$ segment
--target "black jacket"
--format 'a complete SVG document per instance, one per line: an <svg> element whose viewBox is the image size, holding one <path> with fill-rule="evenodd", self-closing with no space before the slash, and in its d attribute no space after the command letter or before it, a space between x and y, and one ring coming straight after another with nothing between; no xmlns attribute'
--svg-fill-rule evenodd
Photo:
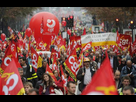
<svg viewBox="0 0 136 102"><path fill-rule="evenodd" d="M42 67L41 67L37 69L37 72L38 80L41 80L44 73L45 73L46 69Z"/></svg>
<svg viewBox="0 0 136 102"><path fill-rule="evenodd" d="M115 72L116 71L118 66L119 66L119 62L117 58L117 56L113 56L113 71ZM110 57L109 58L110 60Z"/></svg>
<svg viewBox="0 0 136 102"><path fill-rule="evenodd" d="M79 85L79 89L81 92L84 88L84 76L82 76L83 70L85 74L86 73L85 70L86 72L85 68L86 67L79 69L78 73L77 74L77 79L81 81L81 83ZM90 67L91 77L94 75L95 71L93 71Z"/></svg>
<svg viewBox="0 0 136 102"><path fill-rule="evenodd" d="M36 84L37 82L37 77L38 79L37 74L36 72L35 74L35 71L33 67L31 65L27 64L26 74L25 78L26 76L27 81L31 82L33 85L34 88Z"/></svg>

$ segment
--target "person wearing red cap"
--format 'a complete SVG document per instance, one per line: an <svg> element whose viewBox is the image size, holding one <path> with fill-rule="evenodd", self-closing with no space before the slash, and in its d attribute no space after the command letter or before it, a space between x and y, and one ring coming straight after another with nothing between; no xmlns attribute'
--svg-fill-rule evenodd
<svg viewBox="0 0 136 102"><path fill-rule="evenodd" d="M84 67L80 69L79 70L77 74L77 79L81 81L81 83L79 85L79 90L82 92L84 88L88 85L91 80L93 75L94 75L94 72L90 66L90 59L87 57L85 57L83 61L84 61Z"/></svg>

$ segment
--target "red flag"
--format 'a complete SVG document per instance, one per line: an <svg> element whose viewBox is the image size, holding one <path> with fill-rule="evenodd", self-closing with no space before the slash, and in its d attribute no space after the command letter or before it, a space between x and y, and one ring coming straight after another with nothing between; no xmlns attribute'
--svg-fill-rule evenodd
<svg viewBox="0 0 136 102"><path fill-rule="evenodd" d="M81 36L76 36L75 39L77 43L79 49L80 48L82 47Z"/></svg>
<svg viewBox="0 0 136 102"><path fill-rule="evenodd" d="M52 58L54 54L55 54L57 58L60 58L60 53L56 50L53 48L52 47L51 54L51 58Z"/></svg>
<svg viewBox="0 0 136 102"><path fill-rule="evenodd" d="M94 46L94 51L98 51L100 48L100 46Z"/></svg>
<svg viewBox="0 0 136 102"><path fill-rule="evenodd" d="M17 49L18 53L22 54L21 53L21 49L23 48L23 39L19 39L17 43Z"/></svg>
<svg viewBox="0 0 136 102"><path fill-rule="evenodd" d="M43 60L38 54L32 46L31 49L31 53L32 65L33 69L34 67L35 72L37 72L37 68L42 67L42 60Z"/></svg>
<svg viewBox="0 0 136 102"><path fill-rule="evenodd" d="M63 71L62 65L60 66L61 74L61 78L63 85L66 91L66 86L67 82Z"/></svg>
<svg viewBox="0 0 136 102"><path fill-rule="evenodd" d="M92 80L86 87L81 94L82 95L97 95L95 94L100 95L118 95L118 94L115 83L113 75L112 70L109 59L107 54L106 52L106 57L101 66L100 67L100 68L92 78Z"/></svg>
<svg viewBox="0 0 136 102"><path fill-rule="evenodd" d="M7 41L4 41L2 48L3 47L2 49L6 49L7 43Z"/></svg>
<svg viewBox="0 0 136 102"><path fill-rule="evenodd" d="M5 56L2 62L1 67L3 71L4 71L7 66L8 66L11 61L12 58L18 59L17 56L18 58L17 53L17 47L15 42L13 40L8 47L5 52ZM2 73L1 72L1 74L2 74Z"/></svg>
<svg viewBox="0 0 136 102"><path fill-rule="evenodd" d="M10 32L10 36L13 32L13 31L10 26L8 26L8 31Z"/></svg>
<svg viewBox="0 0 136 102"><path fill-rule="evenodd" d="M77 42L75 38L77 38L75 36L71 36L70 39L70 48L72 53L72 50L76 49L78 46Z"/></svg>
<svg viewBox="0 0 136 102"><path fill-rule="evenodd" d="M43 51L47 51L47 44L42 41L36 44L37 46L37 50Z"/></svg>
<svg viewBox="0 0 136 102"><path fill-rule="evenodd" d="M52 78L54 82L57 81L56 77L55 77L50 68L48 64L46 66L46 73L48 73Z"/></svg>
<svg viewBox="0 0 136 102"><path fill-rule="evenodd" d="M70 44L70 40L67 47L67 55L69 56L71 52Z"/></svg>
<svg viewBox="0 0 136 102"><path fill-rule="evenodd" d="M132 45L132 42L131 45L131 55L132 57L135 52L136 54L136 38L135 40Z"/></svg>
<svg viewBox="0 0 136 102"><path fill-rule="evenodd" d="M52 67L52 71L57 70L58 70L56 58L56 54L54 54Z"/></svg>
<svg viewBox="0 0 136 102"><path fill-rule="evenodd" d="M19 31L18 34L19 39L23 40L21 39L23 39L21 33Z"/></svg>
<svg viewBox="0 0 136 102"><path fill-rule="evenodd" d="M2 86L1 75L0 76L0 95L2 95Z"/></svg>
<svg viewBox="0 0 136 102"><path fill-rule="evenodd" d="M132 39L130 35L128 35L120 34L120 43L122 47L120 48L123 50L129 49L132 41L131 39Z"/></svg>
<svg viewBox="0 0 136 102"><path fill-rule="evenodd" d="M77 57L76 50L75 48L73 51L69 56L64 63L65 68L66 70L75 81L76 81L76 71L78 67L77 61Z"/></svg>
<svg viewBox="0 0 136 102"><path fill-rule="evenodd" d="M55 44L58 49L58 51L62 51L60 50L64 49L62 50L66 51L66 42L61 36L60 34L55 40L54 44L54 46Z"/></svg>
<svg viewBox="0 0 136 102"><path fill-rule="evenodd" d="M86 29L84 27L83 34L81 35L86 35Z"/></svg>
<svg viewBox="0 0 136 102"><path fill-rule="evenodd" d="M117 30L117 34L116 41L118 47L123 50L123 45L122 47L120 39L120 35Z"/></svg>
<svg viewBox="0 0 136 102"><path fill-rule="evenodd" d="M61 43L61 47L60 45L59 51L63 51L62 50L66 51L66 39L65 41L62 37Z"/></svg>
<svg viewBox="0 0 136 102"><path fill-rule="evenodd" d="M5 95L22 95L26 92L25 91L23 87L22 81L20 77L20 74L19 73L14 59L12 59L12 60L8 66L8 68L7 66L4 72L1 77L2 89L1 91L3 92L0 94Z"/></svg>
<svg viewBox="0 0 136 102"><path fill-rule="evenodd" d="M91 49L92 42L88 42L82 49L82 53L89 49Z"/></svg>
<svg viewBox="0 0 136 102"><path fill-rule="evenodd" d="M113 49L113 50L118 56L120 53L120 52L117 46L115 45Z"/></svg>
<svg viewBox="0 0 136 102"><path fill-rule="evenodd" d="M38 54L32 46L31 49L31 53L32 65L33 69L34 67L35 72L37 72L37 67L39 55Z"/></svg>

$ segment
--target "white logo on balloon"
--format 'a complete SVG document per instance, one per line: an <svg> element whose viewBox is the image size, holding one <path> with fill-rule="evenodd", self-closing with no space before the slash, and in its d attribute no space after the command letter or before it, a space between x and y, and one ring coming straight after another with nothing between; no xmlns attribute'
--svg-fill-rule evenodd
<svg viewBox="0 0 136 102"><path fill-rule="evenodd" d="M49 32L53 32L54 30L54 26L55 28L56 23L53 19L51 20L52 19L47 19L47 27L49 27L48 30Z"/></svg>

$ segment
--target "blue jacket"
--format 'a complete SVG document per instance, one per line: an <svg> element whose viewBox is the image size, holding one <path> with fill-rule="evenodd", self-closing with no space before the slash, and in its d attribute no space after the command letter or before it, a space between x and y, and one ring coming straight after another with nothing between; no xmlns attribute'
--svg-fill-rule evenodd
<svg viewBox="0 0 136 102"><path fill-rule="evenodd" d="M131 74L127 72L127 66L124 66L121 71L121 78L125 76L127 76L127 74ZM135 79L136 77L136 68L133 64L132 67L132 74L134 77Z"/></svg>

